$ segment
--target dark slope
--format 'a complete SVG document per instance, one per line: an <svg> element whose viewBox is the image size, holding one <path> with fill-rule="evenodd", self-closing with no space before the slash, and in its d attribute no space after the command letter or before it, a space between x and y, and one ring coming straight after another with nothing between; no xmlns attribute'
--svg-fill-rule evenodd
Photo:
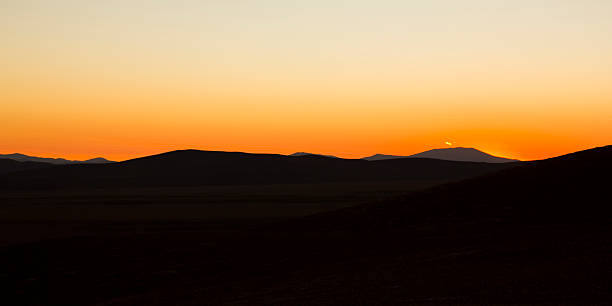
<svg viewBox="0 0 612 306"><path fill-rule="evenodd" d="M330 213L325 216L312 216L313 221L319 218L329 218L328 222L333 226L351 224L358 228L411 226L423 222L534 222L539 223L612 221L612 205L607 201L612 169L612 146L605 146L545 160L523 163L519 166L464 181L439 186L398 199L394 199Z"/></svg>
<svg viewBox="0 0 612 306"><path fill-rule="evenodd" d="M35 188L84 188L163 186L233 185L283 183L358 182L399 180L410 179L433 179L452 180L471 177L513 166L513 164L498 165L494 164L457 162L428 159L406 159L371 162L359 160L336 159L312 155L299 157L292 157L280 155L186 150L171 152L118 163L93 165L72 165L27 171L12 175L0 177L0 188L10 189Z"/></svg>
<svg viewBox="0 0 612 306"><path fill-rule="evenodd" d="M43 168L52 166L52 164L39 162L22 162L9 159L0 159L0 175L13 172L26 170Z"/></svg>
<svg viewBox="0 0 612 306"><path fill-rule="evenodd" d="M247 240L235 242L250 250L259 250L234 260L232 268L246 270L258 267L253 278L231 276L229 282L238 292L223 291L223 285L196 285L193 290L157 293L124 302L148 303L163 297L167 301L179 300L195 304L209 302L230 305L268 304L273 303L296 305L424 305L547 304L553 305L610 304L612 297L609 288L612 283L612 211L608 195L609 174L612 169L612 145L547 160L533 162L484 176L419 192L407 197L340 210L270 227L268 233L255 233ZM229 253L239 253L231 247Z"/></svg>
<svg viewBox="0 0 612 306"><path fill-rule="evenodd" d="M473 148L455 147L457 148L452 148L434 149L408 156L401 156L378 154L363 158L363 159L372 161L403 158L428 158L445 160L478 162L495 163L517 162L518 160L503 158L494 156Z"/></svg>

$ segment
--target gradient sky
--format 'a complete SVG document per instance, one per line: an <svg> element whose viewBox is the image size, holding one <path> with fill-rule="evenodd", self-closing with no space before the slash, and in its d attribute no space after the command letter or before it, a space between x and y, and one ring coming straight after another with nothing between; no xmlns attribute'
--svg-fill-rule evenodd
<svg viewBox="0 0 612 306"><path fill-rule="evenodd" d="M255 152L287 153L306 151L356 158L377 153L405 155L452 144L458 146L475 147L493 154L522 159L539 159L612 143L612 0L432 1L235 0L65 1L0 0L0 153L22 153L41 156L81 159L99 156L120 160L182 148Z"/></svg>

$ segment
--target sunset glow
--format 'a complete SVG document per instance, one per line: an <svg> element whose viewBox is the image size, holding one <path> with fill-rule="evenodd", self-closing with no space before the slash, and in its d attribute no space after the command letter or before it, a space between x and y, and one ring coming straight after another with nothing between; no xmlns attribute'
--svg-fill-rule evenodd
<svg viewBox="0 0 612 306"><path fill-rule="evenodd" d="M408 155L435 148L452 146L473 147L494 155L526 160L545 158L612 143L612 1L450 1L178 1L68 1L3 1L0 5L0 34L3 38L0 60L0 153L21 153L38 156L86 159L101 156L116 161L178 149L193 149L277 153L286 154L301 151L355 158L378 153Z"/></svg>

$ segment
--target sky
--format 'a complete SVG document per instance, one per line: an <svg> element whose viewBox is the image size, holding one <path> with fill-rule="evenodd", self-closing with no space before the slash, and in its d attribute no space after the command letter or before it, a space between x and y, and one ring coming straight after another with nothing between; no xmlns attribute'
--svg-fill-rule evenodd
<svg viewBox="0 0 612 306"><path fill-rule="evenodd" d="M434 148L455 146L474 147L492 154L526 160L545 158L612 143L612 0L528 0L501 1L489 0L371 1L199 0L99 1L77 0L0 0L0 152L80 159L102 156L116 161L178 149L195 149L288 154L302 151L356 158L377 153L407 155Z"/></svg>

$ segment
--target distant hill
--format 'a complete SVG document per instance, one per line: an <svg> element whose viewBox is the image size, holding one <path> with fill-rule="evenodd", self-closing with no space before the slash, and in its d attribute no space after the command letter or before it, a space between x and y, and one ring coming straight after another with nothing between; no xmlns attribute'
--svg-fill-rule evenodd
<svg viewBox="0 0 612 306"><path fill-rule="evenodd" d="M58 165L69 164L89 164L110 163L114 162L100 157L91 159L83 161L71 160L60 158L47 158L30 156L22 154L16 153L11 154L0 154L0 159L8 159L25 162L25 161L36 162L40 162L54 164Z"/></svg>
<svg viewBox="0 0 612 306"><path fill-rule="evenodd" d="M457 148L450 148L434 149L408 156L403 156L376 154L362 159L371 161L404 158L429 158L445 160L478 162L495 163L517 162L518 160L499 157L494 156L473 148L455 147Z"/></svg>
<svg viewBox="0 0 612 306"><path fill-rule="evenodd" d="M403 159L376 161L354 160L334 158L324 158L314 155L308 155L298 158L284 155L188 150L182 150L115 163L99 164L74 164L44 169L36 169L14 173L9 176L0 176L0 189L55 188L88 188L162 186L236 185L298 183L341 182L363 182L405 180L453 180L471 177L513 166L513 163L499 164L447 161L432 159Z"/></svg>
<svg viewBox="0 0 612 306"><path fill-rule="evenodd" d="M75 161L75 163L90 163L88 164L94 163L98 164L103 163L112 163L115 161L111 161L101 157L97 157L99 158L95 158L87 160L81 162L79 161Z"/></svg>
<svg viewBox="0 0 612 306"><path fill-rule="evenodd" d="M313 155L315 156L319 156L333 158L338 158L338 157L331 155L327 155L311 153L303 152L298 152L294 153L287 156L297 157Z"/></svg>
<svg viewBox="0 0 612 306"><path fill-rule="evenodd" d="M362 158L364 160L373 161L386 160L391 159L408 158L409 156L388 155L385 154L374 154L374 155Z"/></svg>

